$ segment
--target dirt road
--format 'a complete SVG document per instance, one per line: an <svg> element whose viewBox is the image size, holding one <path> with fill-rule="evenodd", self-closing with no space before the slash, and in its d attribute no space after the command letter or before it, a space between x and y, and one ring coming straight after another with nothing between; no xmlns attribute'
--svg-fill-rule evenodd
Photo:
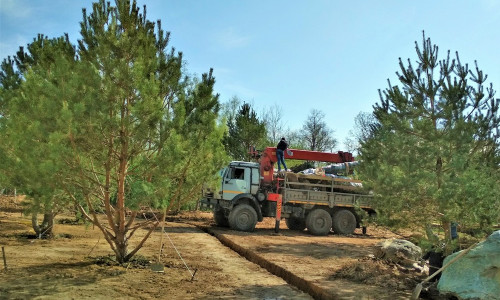
<svg viewBox="0 0 500 300"><path fill-rule="evenodd" d="M54 231L57 237L52 240L33 239L30 219L19 212L5 212L0 206L0 245L5 247L8 269L0 271L0 299L80 299L84 298L107 299L312 299L312 297L222 244L216 237L197 228L209 228L215 236L223 237L325 290L330 297L341 299L407 299L411 289L404 285L402 279L394 275L374 274L381 270L371 268L372 262L360 263L371 251L376 242L391 235L383 231L373 232L371 236L344 237L332 235L324 237L314 237L304 232L296 232L283 228L278 235L273 232L274 220L269 220L259 225L255 232L247 233L212 227L211 213L188 213L172 222L168 222L162 261L166 265L165 273L153 273L148 266L158 255L160 232L155 232L138 254L143 263L135 263L126 267L114 265L104 258L113 253L98 229L83 225L56 224ZM372 281L349 278L350 269L360 274L374 272ZM141 231L130 243L135 244L146 231ZM170 239L182 256L181 261ZM59 219L71 217L62 215ZM356 271L359 265L363 270ZM195 278L191 279L196 269Z"/></svg>
<svg viewBox="0 0 500 300"><path fill-rule="evenodd" d="M409 279L405 282L405 276L400 276L387 266L380 264L381 268L377 268L378 264L367 257L374 252L374 245L382 239L395 236L377 229L377 237L358 234L350 237L332 235L319 237L312 236L306 232L297 232L282 228L278 234L274 233L273 221L269 220L263 224L254 232L250 233L234 231L222 228L210 228L209 231L226 238L243 248L254 253L263 258L320 287L335 299L408 299L414 282ZM351 269L359 275L371 277L371 284L349 280L345 280L345 270L352 266L361 266L361 270ZM374 274L365 274L374 270Z"/></svg>

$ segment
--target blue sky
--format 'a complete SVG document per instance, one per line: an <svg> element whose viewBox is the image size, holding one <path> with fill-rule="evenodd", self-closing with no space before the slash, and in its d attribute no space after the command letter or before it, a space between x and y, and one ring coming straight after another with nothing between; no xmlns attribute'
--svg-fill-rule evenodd
<svg viewBox="0 0 500 300"><path fill-rule="evenodd" d="M163 28L171 32L171 46L183 52L187 71L199 75L213 68L216 79L216 91L224 103L234 96L254 105L257 113L276 104L283 109L285 126L293 130L300 129L312 109L319 109L325 113L325 120L340 143L339 150L343 150L342 142L350 129L354 127L354 117L361 111L370 112L373 104L378 101L378 89L386 89L388 77L396 84L395 73L398 69L398 58L416 60L414 41L421 41L422 29L439 48L441 57L449 50L458 51L462 61L471 64L476 60L496 89L500 89L500 0L387 1L265 0L137 0L140 6L146 3L148 20L162 19ZM81 9L85 7L90 11L92 1L60 0L0 0L0 60L15 53L19 46L28 44L39 32L53 38L67 32L74 43L79 38L79 23L82 19Z"/></svg>

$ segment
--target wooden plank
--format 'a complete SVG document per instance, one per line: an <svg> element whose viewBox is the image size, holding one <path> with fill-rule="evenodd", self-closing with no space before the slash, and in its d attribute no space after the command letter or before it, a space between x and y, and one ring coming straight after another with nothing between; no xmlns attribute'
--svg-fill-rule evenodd
<svg viewBox="0 0 500 300"><path fill-rule="evenodd" d="M300 185L307 186L324 187L331 188L332 186L333 185L329 184L328 185L322 184L306 183L304 182L288 182L285 184L290 185Z"/></svg>
<svg viewBox="0 0 500 300"><path fill-rule="evenodd" d="M337 189L342 189L352 191L357 191L361 189L360 187L351 186L341 185L334 185L333 187Z"/></svg>
<svg viewBox="0 0 500 300"><path fill-rule="evenodd" d="M322 175L309 174L293 173L299 178L311 179L324 180L333 180L333 177L321 176Z"/></svg>
<svg viewBox="0 0 500 300"><path fill-rule="evenodd" d="M333 178L333 181L341 182L356 183L362 183L362 181L360 180L351 179L339 178Z"/></svg>

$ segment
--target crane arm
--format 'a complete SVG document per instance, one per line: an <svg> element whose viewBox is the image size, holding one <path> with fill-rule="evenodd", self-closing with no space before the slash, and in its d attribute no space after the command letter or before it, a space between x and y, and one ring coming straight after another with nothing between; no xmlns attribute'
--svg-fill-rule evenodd
<svg viewBox="0 0 500 300"><path fill-rule="evenodd" d="M293 149L288 149L285 153L285 158L290 159L314 161L337 163L351 162L354 161L352 153L340 151L336 153L331 153L314 151ZM276 147L268 147L261 153L251 152L255 157L259 157L260 167L260 172L264 182L268 183L272 182L273 178L274 163L277 163Z"/></svg>

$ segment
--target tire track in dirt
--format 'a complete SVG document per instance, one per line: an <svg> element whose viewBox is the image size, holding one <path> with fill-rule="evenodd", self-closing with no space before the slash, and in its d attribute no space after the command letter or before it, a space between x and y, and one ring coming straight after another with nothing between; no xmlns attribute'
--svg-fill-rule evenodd
<svg viewBox="0 0 500 300"><path fill-rule="evenodd" d="M192 224L207 233L217 238L220 242L246 259L264 268L272 274L279 277L300 290L308 294L315 299L320 300L330 300L339 299L338 295L324 289L310 281L298 276L282 267L268 260L254 252L237 244L222 234L216 232L209 227L198 224Z"/></svg>

